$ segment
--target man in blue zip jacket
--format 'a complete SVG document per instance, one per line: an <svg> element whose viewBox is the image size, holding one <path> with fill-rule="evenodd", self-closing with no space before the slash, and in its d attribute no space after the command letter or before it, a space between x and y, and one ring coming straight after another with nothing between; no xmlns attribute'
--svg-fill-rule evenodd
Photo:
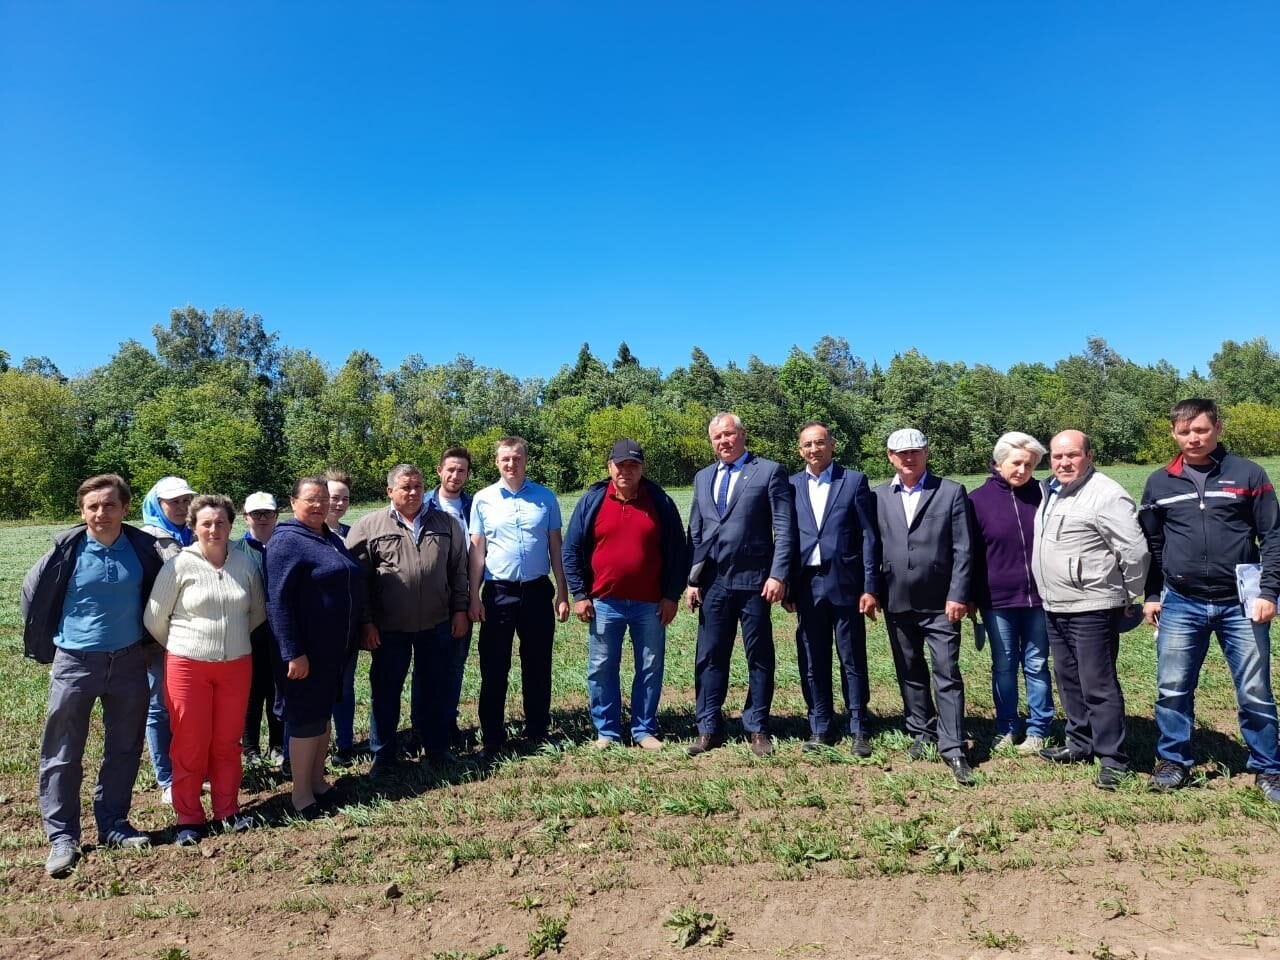
<svg viewBox="0 0 1280 960"><path fill-rule="evenodd" d="M1236 690L1240 728L1249 753L1248 769L1255 773L1257 785L1269 802L1280 803L1280 749L1277 742L1277 709L1270 682L1271 671L1269 625L1275 614L1280 581L1280 513L1274 488L1264 469L1251 461L1228 453L1218 440L1223 426L1214 401L1195 397L1179 402L1171 411L1172 433L1181 453L1167 466L1152 473L1145 486L1139 518L1152 558L1146 586L1145 617L1157 631L1158 690L1154 713L1158 729L1157 763L1148 784L1161 793L1186 786L1194 761L1191 749L1195 693L1211 633L1216 633ZM1261 559L1260 592L1245 605L1237 592L1237 565L1257 564Z"/></svg>
<svg viewBox="0 0 1280 960"><path fill-rule="evenodd" d="M631 701L633 743L645 750L661 749L656 716L663 682L666 628L676 614L689 569L687 546L678 509L662 488L644 477L644 453L635 441L625 437L614 444L607 464L610 477L589 487L573 511L563 549L565 577L574 602L574 613L590 630L587 677L591 716L597 731L596 748L604 749L622 741L619 669L624 634L630 628L635 664Z"/></svg>

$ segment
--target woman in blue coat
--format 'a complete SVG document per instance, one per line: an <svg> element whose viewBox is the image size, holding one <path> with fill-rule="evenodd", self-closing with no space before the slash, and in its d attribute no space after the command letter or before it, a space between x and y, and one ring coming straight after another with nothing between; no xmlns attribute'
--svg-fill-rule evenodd
<svg viewBox="0 0 1280 960"><path fill-rule="evenodd" d="M330 498L324 477L303 477L295 483L291 499L294 518L278 524L265 555L268 618L278 646L284 674L283 695L293 779L292 804L298 813L311 819L337 799L325 777L325 764L330 738L330 715L338 697L343 668L355 643L362 618L365 589L362 570L350 556L341 538L326 526Z"/></svg>

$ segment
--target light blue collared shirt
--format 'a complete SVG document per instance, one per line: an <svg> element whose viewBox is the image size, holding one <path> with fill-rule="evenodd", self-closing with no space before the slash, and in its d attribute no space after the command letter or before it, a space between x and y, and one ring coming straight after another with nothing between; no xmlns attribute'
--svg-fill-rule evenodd
<svg viewBox="0 0 1280 960"><path fill-rule="evenodd" d="M85 652L112 652L123 649L139 641L143 637L142 610L144 602L141 591L144 572L142 564L123 531L112 545L106 546L86 535L77 548L76 560L63 604L61 621L53 642L60 648Z"/></svg>
<svg viewBox="0 0 1280 960"><path fill-rule="evenodd" d="M425 501L412 521L403 517L393 505L389 507L390 516L404 526L411 529L415 542L420 541L424 522L429 506Z"/></svg>
<svg viewBox="0 0 1280 960"><path fill-rule="evenodd" d="M562 528L560 507L554 493L543 486L527 479L522 487L513 493L500 481L478 491L472 502L469 533L486 537L485 580L529 581L551 573L549 533Z"/></svg>

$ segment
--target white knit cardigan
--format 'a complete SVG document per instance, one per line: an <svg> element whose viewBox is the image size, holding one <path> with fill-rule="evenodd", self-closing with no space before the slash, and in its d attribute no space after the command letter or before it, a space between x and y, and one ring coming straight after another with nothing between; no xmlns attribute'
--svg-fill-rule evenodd
<svg viewBox="0 0 1280 960"><path fill-rule="evenodd" d="M172 654L200 661L233 660L250 654L250 632L266 620L264 587L261 575L252 560L239 551L229 549L224 566L220 571L205 559L198 544L192 544L168 560L157 577L145 610L143 620L148 633Z"/></svg>

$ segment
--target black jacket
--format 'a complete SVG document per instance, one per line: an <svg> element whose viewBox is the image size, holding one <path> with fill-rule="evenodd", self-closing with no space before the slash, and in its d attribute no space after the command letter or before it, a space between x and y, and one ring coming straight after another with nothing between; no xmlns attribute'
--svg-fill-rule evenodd
<svg viewBox="0 0 1280 960"><path fill-rule="evenodd" d="M1209 602L1229 602L1237 598L1235 565L1262 561L1262 597L1274 602L1280 589L1280 517L1275 490L1265 471L1254 462L1231 454L1220 444L1211 456L1213 463L1205 478L1204 497L1189 477L1181 455L1149 477L1142 498L1139 520L1153 558L1146 582L1146 600L1157 601L1165 584L1184 596Z"/></svg>
<svg viewBox="0 0 1280 960"><path fill-rule="evenodd" d="M22 586L21 608L24 621L24 655L41 663L52 663L55 651L54 638L60 625L67 587L75 567L76 553L80 543L87 535L85 525L80 525L53 536L54 546L28 571ZM141 597L144 607L163 563L154 537L128 524L123 524L122 530L142 564ZM149 639L139 619L139 639Z"/></svg>
<svg viewBox="0 0 1280 960"><path fill-rule="evenodd" d="M591 598L593 585L592 558L595 545L593 526L610 481L604 480L590 486L575 507L564 539L562 555L567 586L575 602ZM657 508L660 520L660 544L662 566L659 579L662 598L679 600L686 583L690 566L683 525L676 505L660 486L645 478L641 478L642 489L646 490Z"/></svg>

